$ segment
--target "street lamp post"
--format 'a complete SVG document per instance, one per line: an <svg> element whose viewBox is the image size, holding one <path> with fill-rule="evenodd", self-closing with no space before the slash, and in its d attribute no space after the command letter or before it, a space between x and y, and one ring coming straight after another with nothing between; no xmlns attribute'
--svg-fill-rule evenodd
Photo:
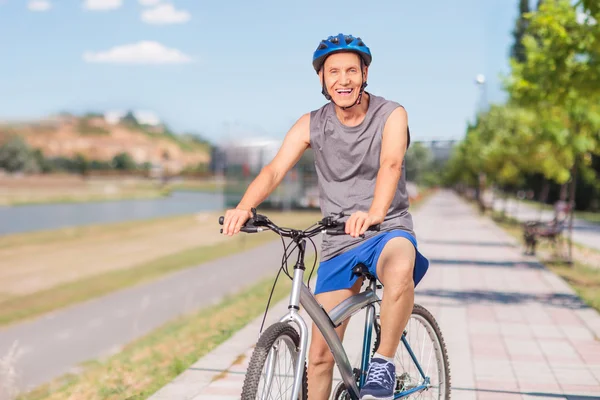
<svg viewBox="0 0 600 400"><path fill-rule="evenodd" d="M477 120L481 114L487 109L486 83L486 77L482 74L478 74L475 79L475 82L480 89L480 93L479 104L477 108ZM480 210L483 213L485 213L484 192L486 184L486 175L481 170L478 177L478 187L477 194ZM493 209L493 200L492 202L492 211Z"/></svg>

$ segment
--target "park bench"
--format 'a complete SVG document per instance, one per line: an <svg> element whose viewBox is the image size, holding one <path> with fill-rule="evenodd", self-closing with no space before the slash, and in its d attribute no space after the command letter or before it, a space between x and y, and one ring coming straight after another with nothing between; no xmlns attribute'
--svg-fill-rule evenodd
<svg viewBox="0 0 600 400"><path fill-rule="evenodd" d="M541 240L549 242L558 256L564 241L564 232L566 228L567 218L569 214L568 206L565 202L559 201L554 205L554 218L549 221L526 221L523 225L523 236L525 243L525 253L529 255L535 255L536 247Z"/></svg>

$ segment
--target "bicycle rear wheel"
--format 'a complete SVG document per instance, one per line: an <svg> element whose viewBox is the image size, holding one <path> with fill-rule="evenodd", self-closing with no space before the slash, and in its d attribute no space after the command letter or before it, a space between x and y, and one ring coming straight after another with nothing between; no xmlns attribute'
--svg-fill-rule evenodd
<svg viewBox="0 0 600 400"><path fill-rule="evenodd" d="M260 338L252 355L244 382L241 400L270 399L290 400L293 386L299 352L300 338L295 329L286 323L278 322L267 328ZM306 362L304 362L304 369L302 373L302 382L298 400L307 400L307 379Z"/></svg>

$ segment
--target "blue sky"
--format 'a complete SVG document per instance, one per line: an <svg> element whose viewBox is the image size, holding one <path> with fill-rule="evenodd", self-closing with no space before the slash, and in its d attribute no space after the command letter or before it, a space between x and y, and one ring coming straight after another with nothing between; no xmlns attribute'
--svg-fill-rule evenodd
<svg viewBox="0 0 600 400"><path fill-rule="evenodd" d="M322 38L342 32L360 36L373 51L368 91L399 102L407 108L411 130L415 139L462 138L467 121L473 119L478 100L478 89L474 82L477 73L484 73L488 80L488 100L503 101L497 74L507 71L507 61L517 4L517 0L397 1L290 2L274 1L122 0L0 0L0 120L37 118L61 111L81 112L132 109L152 111L176 131L197 131L215 142L242 136L282 138L298 116L325 104L317 77L311 66L312 53Z"/></svg>

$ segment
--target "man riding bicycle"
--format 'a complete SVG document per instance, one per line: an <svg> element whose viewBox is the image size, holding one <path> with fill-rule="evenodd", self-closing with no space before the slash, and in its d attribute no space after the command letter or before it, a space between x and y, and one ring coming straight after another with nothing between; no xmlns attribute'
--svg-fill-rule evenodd
<svg viewBox="0 0 600 400"><path fill-rule="evenodd" d="M321 207L323 216L341 212L350 215L345 222L347 236L324 236L314 296L327 312L343 300L359 292L362 283L351 271L356 264L363 263L385 286L380 310L381 342L371 362L365 383L360 392L361 399L392 399L395 382L394 356L414 303L414 289L426 273L429 263L417 248L405 179L404 156L410 142L406 111L401 105L365 91L372 54L361 38L339 34L321 41L313 56L313 66L319 77L323 95L331 102L300 117L286 135L282 145L274 158L251 183L237 207L226 212L223 224L223 234L233 236L252 215L251 208L256 207L268 197L309 147L314 151ZM313 323L308 369L308 391L310 399L327 399L331 391L334 359L321 333ZM348 321L336 329L342 339ZM366 231L369 227L380 223L380 231Z"/></svg>

